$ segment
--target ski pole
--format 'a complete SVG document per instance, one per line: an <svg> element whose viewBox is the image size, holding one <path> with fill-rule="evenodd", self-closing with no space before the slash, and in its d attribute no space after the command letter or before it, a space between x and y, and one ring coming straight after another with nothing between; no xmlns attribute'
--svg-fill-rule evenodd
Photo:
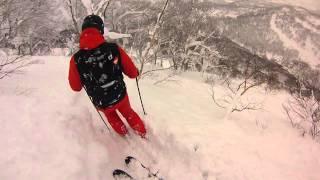
<svg viewBox="0 0 320 180"><path fill-rule="evenodd" d="M139 85L138 80L136 77L136 82L139 95L140 99L140 100L144 114L145 115L147 115L146 111L145 113L144 105L143 104L141 95Z"/></svg>
<svg viewBox="0 0 320 180"><path fill-rule="evenodd" d="M101 119L107 128L109 132L110 133L111 133L109 128L104 120L102 116L94 104L86 89L84 86L83 86L87 95L95 109L99 115Z"/></svg>

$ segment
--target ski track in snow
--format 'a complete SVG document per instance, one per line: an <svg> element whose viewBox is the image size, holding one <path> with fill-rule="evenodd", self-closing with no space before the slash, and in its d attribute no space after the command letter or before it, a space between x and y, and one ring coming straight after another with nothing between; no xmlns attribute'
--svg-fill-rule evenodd
<svg viewBox="0 0 320 180"><path fill-rule="evenodd" d="M270 24L272 30L277 33L278 36L283 43L284 46L289 49L293 49L298 51L300 55L301 60L306 62L313 66L315 66L319 64L319 60L316 55L312 52L312 46L310 42L308 41L305 43L307 44L306 47L302 47L298 42L287 37L286 34L281 31L282 30L278 28L276 24L277 15L275 14L273 14L271 19Z"/></svg>
<svg viewBox="0 0 320 180"><path fill-rule="evenodd" d="M196 75L191 73L176 77L174 81L153 85L153 80L146 78L140 81L142 95L148 115L143 117L134 80L126 80L132 105L146 122L150 141L143 140L131 132L131 136L127 140L109 132L104 126L95 110L84 92L78 93L72 92L69 86L67 78L69 58L61 57L32 57L41 60L42 64L32 66L22 75L4 79L0 84L1 119L0 134L0 146L2 150L0 157L0 179L31 180L35 179L50 180L62 179L71 180L107 180L112 179L112 171L117 168L126 170L124 163L124 158L129 155L135 156L145 164L149 165L155 173L158 169L161 176L169 180L175 179L194 180L208 179L219 180L256 180L283 179L298 180L302 179L315 180L320 179L320 173L316 169L320 164L320 145L308 138L301 138L296 130L292 129L281 110L281 104L286 98L285 94L265 96L265 111L236 114L226 121L223 120L225 111L216 107L211 100L210 87L206 84ZM222 89L217 89L217 93L225 91Z"/></svg>

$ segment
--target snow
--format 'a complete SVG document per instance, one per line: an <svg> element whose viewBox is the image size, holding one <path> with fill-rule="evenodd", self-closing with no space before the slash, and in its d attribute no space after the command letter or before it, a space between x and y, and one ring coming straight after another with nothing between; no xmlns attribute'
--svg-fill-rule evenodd
<svg viewBox="0 0 320 180"><path fill-rule="evenodd" d="M126 34L114 32L109 31L109 29L105 27L104 30L105 33L104 34L105 38L108 39L116 40L117 39L130 38L132 37L131 34Z"/></svg>
<svg viewBox="0 0 320 180"><path fill-rule="evenodd" d="M237 18L241 13L242 12L238 12L230 10L223 10L215 9L210 12L210 16L215 17L224 17Z"/></svg>
<svg viewBox="0 0 320 180"><path fill-rule="evenodd" d="M51 51L50 55L51 54L53 56L63 56L68 54L69 53L69 49L67 48L52 48Z"/></svg>
<svg viewBox="0 0 320 180"><path fill-rule="evenodd" d="M7 59L7 54L4 50L0 49L0 57L2 60Z"/></svg>
<svg viewBox="0 0 320 180"><path fill-rule="evenodd" d="M112 39L116 40L114 39L130 38L133 37L129 34L124 34L113 32L109 32L106 34L106 38Z"/></svg>
<svg viewBox="0 0 320 180"><path fill-rule="evenodd" d="M186 73L173 77L175 81L169 81L153 85L155 81L165 76L167 72L163 72L156 74L150 78L146 77L139 82L145 107L148 115L143 117L136 85L134 80L125 79L132 106L146 122L150 141L146 141L133 134L126 140L107 130L84 92L76 93L71 91L67 79L68 73L69 57L49 56L32 58L42 62L27 69L23 75L12 76L0 81L0 103L1 115L0 138L0 179L29 180L33 179L54 180L58 179L79 180L89 179L94 180L111 179L112 169L119 168L126 169L122 160L128 155L133 155L146 164L150 164L152 171L158 171L166 179L173 179L256 180L283 179L298 180L302 179L315 180L320 179L320 172L316 170L320 163L320 144L307 137L302 137L297 130L292 128L280 106L289 96L283 92L266 94L258 90L255 95L264 100L264 110L251 112L237 113L230 116L229 120L224 120L226 110L218 108L211 100L211 87L203 82L202 77L196 73ZM222 88L216 87L218 92L224 92Z"/></svg>

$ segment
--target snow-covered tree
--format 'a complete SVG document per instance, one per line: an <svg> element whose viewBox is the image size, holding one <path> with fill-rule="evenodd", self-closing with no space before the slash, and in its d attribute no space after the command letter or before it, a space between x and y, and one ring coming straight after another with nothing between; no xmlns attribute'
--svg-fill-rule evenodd
<svg viewBox="0 0 320 180"><path fill-rule="evenodd" d="M257 101L255 98L250 98L250 92L259 87L263 85L268 83L268 79L264 78L262 70L264 68L256 64L254 60L252 61L248 60L245 66L242 70L243 72L238 73L243 74L243 78L239 79L233 79L229 77L224 78L222 85L226 87L226 91L218 98L215 92L213 87L212 90L212 98L215 104L220 107L227 109L226 119L232 112L240 112L248 110L257 110L262 108L262 103ZM230 67L226 66L227 71Z"/></svg>
<svg viewBox="0 0 320 180"><path fill-rule="evenodd" d="M55 15L54 8L58 7L56 1L25 0L27 1L11 0L4 0L0 5L0 12L1 16L0 27L1 30L0 33L2 37L0 40L0 46L4 48L10 48L12 49L17 48L19 53L23 53L32 54L36 51L42 51L44 47L50 48L50 41L55 37L56 21L50 16Z"/></svg>
<svg viewBox="0 0 320 180"><path fill-rule="evenodd" d="M19 74L22 73L22 69L33 64L38 63L36 62L38 61L30 60L29 56L21 55L9 55L5 52L1 50L0 51L0 80L15 74Z"/></svg>
<svg viewBox="0 0 320 180"><path fill-rule="evenodd" d="M303 135L304 134L308 133L314 138L315 138L319 137L320 133L320 101L316 99L314 94L313 91L311 96L305 96L300 93L295 94L291 96L291 98L286 102L288 103L283 104L283 107L293 127L297 128L301 130Z"/></svg>
<svg viewBox="0 0 320 180"><path fill-rule="evenodd" d="M107 10L105 14L105 20L106 28L113 32L129 34L132 36L129 46L136 51L136 55L135 59L139 62L140 68L139 66L140 74L143 74L144 68L146 64L153 61L158 48L159 43L159 35L163 21L165 21L164 16L168 7L170 0L166 0L162 1L154 2L142 0L125 0L123 1L112 1Z"/></svg>
<svg viewBox="0 0 320 180"><path fill-rule="evenodd" d="M208 64L221 57L214 47L214 43L212 43L212 38L217 35L214 24L211 23L210 18L206 12L209 7L207 2L193 1L184 1L172 0L164 17L165 21L164 21L160 31L159 51L159 55L165 55L166 57L171 59L171 63L176 70L188 70L205 71Z"/></svg>

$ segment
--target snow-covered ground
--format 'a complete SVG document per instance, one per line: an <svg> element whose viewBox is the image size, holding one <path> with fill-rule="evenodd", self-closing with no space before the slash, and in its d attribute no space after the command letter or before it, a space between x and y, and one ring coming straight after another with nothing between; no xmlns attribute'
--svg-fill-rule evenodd
<svg viewBox="0 0 320 180"><path fill-rule="evenodd" d="M0 81L0 107L1 111L0 142L1 151L0 156L0 180L32 180L36 179L49 180L101 180L112 179L112 170L116 168L126 169L123 160L127 155L135 156L145 163L150 165L155 173L158 169L160 175L169 180L174 179L198 180L202 179L231 180L320 180L320 174L318 168L320 164L320 145L307 137L301 137L297 130L293 129L282 111L281 104L287 97L286 93L261 94L256 96L264 100L264 110L234 114L228 120L224 120L225 110L218 108L211 99L211 87L203 82L200 75L189 73L174 77L174 80L152 85L157 77L145 78L140 81L143 98L148 116L143 116L134 80L126 79L132 105L147 123L150 141L143 140L133 134L127 140L107 131L84 92L78 93L72 92L69 86L67 78L69 57L51 57L32 57L40 60L40 64L29 67L23 75L17 75Z"/></svg>

